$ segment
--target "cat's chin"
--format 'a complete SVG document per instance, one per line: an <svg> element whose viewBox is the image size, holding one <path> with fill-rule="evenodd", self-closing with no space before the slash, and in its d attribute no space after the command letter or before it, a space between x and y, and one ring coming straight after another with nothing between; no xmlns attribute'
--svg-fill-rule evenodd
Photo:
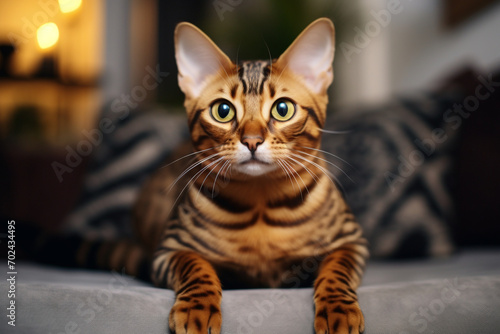
<svg viewBox="0 0 500 334"><path fill-rule="evenodd" d="M276 165L272 164L265 163L254 160L252 161L247 162L240 164L238 164L233 167L237 172L251 176L255 176L255 177L264 175L273 171L277 169Z"/></svg>

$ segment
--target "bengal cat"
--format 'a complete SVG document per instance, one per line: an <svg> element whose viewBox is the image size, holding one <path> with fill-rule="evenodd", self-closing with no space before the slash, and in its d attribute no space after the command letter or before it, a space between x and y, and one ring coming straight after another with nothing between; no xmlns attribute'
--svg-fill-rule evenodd
<svg viewBox="0 0 500 334"><path fill-rule="evenodd" d="M198 28L188 23L180 23L175 30L175 49L179 85L185 96L185 103L194 151L159 170L146 185L137 203L135 214L136 228L143 244L153 253L152 278L156 286L174 289L176 300L169 317L170 331L177 333L220 333L222 287L268 287L301 286L311 283L290 269L305 260L318 261L317 270L314 274L315 333L359 333L364 331L364 319L357 300L356 289L360 283L368 251L361 229L327 171L323 151L319 150L328 99L327 90L333 80L334 26L330 20L322 18L309 25L276 61L248 61L235 64Z"/></svg>

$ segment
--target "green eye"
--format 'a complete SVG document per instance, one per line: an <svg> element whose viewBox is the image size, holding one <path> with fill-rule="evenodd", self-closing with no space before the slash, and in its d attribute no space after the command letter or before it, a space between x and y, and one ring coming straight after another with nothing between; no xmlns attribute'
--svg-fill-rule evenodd
<svg viewBox="0 0 500 334"><path fill-rule="evenodd" d="M225 100L219 100L214 103L211 107L211 113L214 119L218 121L218 122L225 123L230 121L234 118L235 114L235 109L232 104Z"/></svg>
<svg viewBox="0 0 500 334"><path fill-rule="evenodd" d="M273 105L271 110L271 114L276 120L281 121L287 121L292 118L295 112L295 107L294 103L287 99L279 99Z"/></svg>

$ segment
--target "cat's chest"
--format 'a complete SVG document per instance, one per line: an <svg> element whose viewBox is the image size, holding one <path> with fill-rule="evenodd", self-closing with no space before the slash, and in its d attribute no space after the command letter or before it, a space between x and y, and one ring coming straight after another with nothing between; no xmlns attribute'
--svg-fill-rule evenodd
<svg viewBox="0 0 500 334"><path fill-rule="evenodd" d="M318 262L321 257L330 251L331 241L337 233L337 227L331 223L330 211L326 208L307 219L298 222L295 226L273 225L269 224L269 212L265 210L253 212L248 216L257 216L253 224L244 228L225 229L219 227L208 230L200 229L193 225L191 231L196 239L201 239L214 250L204 254L207 259L218 268L225 272L230 272L229 276L234 275L240 275L240 280L246 280L264 286L280 286L285 284L289 276L293 274L294 263L301 263L305 260ZM187 226L192 224L192 219L186 219ZM198 224L202 224L202 218L198 217Z"/></svg>
<svg viewBox="0 0 500 334"><path fill-rule="evenodd" d="M298 231L281 231L277 228L262 227L250 229L240 235L235 233L233 237L220 242L229 250L225 259L213 259L213 262L218 269L225 273L238 278L237 282L246 282L250 286L265 286L278 287L297 281L296 269L306 262L310 275L306 275L298 280L303 284L305 279L312 276L326 250L317 247L320 236Z"/></svg>
<svg viewBox="0 0 500 334"><path fill-rule="evenodd" d="M265 193L249 196L251 201L243 202L245 205L234 206L234 196L230 197L226 194L221 194L219 198L208 198L195 192L191 193L188 201L181 208L180 218L187 234L186 240L204 244L203 251L205 258L218 267L228 269L272 286L282 285L282 276L287 274L294 262L318 258L330 251L340 226L336 222L341 203L328 184L320 183L309 193L292 200L270 200ZM243 194L243 191L233 193Z"/></svg>

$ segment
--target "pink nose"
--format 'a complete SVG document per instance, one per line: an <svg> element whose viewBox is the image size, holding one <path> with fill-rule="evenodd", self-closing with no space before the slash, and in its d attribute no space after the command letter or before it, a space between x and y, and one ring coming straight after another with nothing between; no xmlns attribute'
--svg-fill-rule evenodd
<svg viewBox="0 0 500 334"><path fill-rule="evenodd" d="M241 141L242 141L243 144L247 146L249 150L253 153L256 151L258 146L264 142L264 139L260 136L244 136Z"/></svg>

